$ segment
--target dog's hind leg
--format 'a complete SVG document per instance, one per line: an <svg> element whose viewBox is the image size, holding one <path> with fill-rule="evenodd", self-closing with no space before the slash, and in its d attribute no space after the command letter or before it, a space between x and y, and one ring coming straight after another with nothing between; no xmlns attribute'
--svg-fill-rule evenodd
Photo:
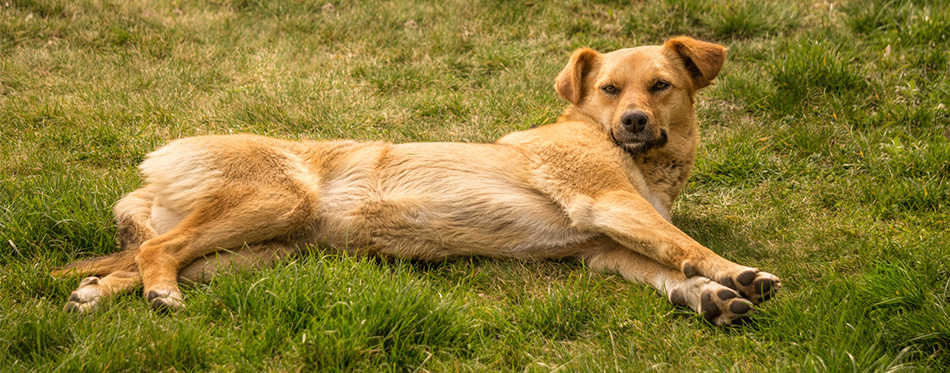
<svg viewBox="0 0 950 373"><path fill-rule="evenodd" d="M298 251L297 247L289 244L274 242L268 242L259 244L249 245L234 251L218 251L195 260L180 270L178 274L178 282L183 283L205 283L211 280L218 274L251 270L272 265L276 262L289 256Z"/></svg>
<svg viewBox="0 0 950 373"><path fill-rule="evenodd" d="M598 243L591 249L581 255L589 267L594 270L618 273L628 280L638 283L648 284L663 292L671 303L688 307L701 315L706 320L718 326L744 322L754 308L751 302L743 298L734 290L702 276L687 277L681 272L660 264L653 260L630 250L609 239L605 239Z"/></svg>
<svg viewBox="0 0 950 373"><path fill-rule="evenodd" d="M271 241L277 237L291 234L305 225L312 218L313 206L310 196L299 191L283 190L261 191L249 186L242 192L231 191L226 197L210 197L201 203L174 228L142 244L137 253L136 260L142 277L146 299L155 308L160 309L184 307L177 281L180 270L195 260L219 251L240 248L245 245Z"/></svg>
<svg viewBox="0 0 950 373"><path fill-rule="evenodd" d="M220 273L254 269L270 265L280 259L287 257L296 251L295 247L281 243L269 242L269 243L247 246L235 251L221 251L196 259L182 269L178 275L178 281L182 283L201 283L209 281L216 275ZM72 292L67 303L64 308L67 311L85 313L97 310L103 302L117 295L133 290L142 286L142 279L133 262L132 270L114 270L101 277L91 276L83 279L76 290ZM135 250L119 252L134 258Z"/></svg>
<svg viewBox="0 0 950 373"><path fill-rule="evenodd" d="M140 286L141 282L135 261L136 249L121 251L108 255L81 261L54 270L51 274L55 277L59 277L67 275L92 275L81 280L77 289L72 292L64 308L66 311L83 312L90 312L95 310L107 299Z"/></svg>
<svg viewBox="0 0 950 373"><path fill-rule="evenodd" d="M83 279L76 290L72 292L64 308L67 311L84 313L94 311L98 309L104 301L122 293L133 290L141 285L141 278L138 271L115 271L102 277L91 276Z"/></svg>

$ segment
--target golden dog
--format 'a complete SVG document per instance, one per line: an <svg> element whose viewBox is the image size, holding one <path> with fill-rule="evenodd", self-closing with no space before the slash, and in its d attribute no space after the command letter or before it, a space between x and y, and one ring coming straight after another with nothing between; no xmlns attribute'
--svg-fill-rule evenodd
<svg viewBox="0 0 950 373"><path fill-rule="evenodd" d="M575 257L585 260L591 269L617 272L631 281L649 284L663 292L672 303L689 307L717 326L738 322L781 287L778 278L768 273L730 262L690 238L670 223L670 207L683 187L693 165L698 138L694 108L696 91L712 83L724 63L726 48L680 36L660 46L645 46L602 54L587 48L576 50L556 79L555 90L571 104L554 124L508 135L491 144L355 142L351 141L295 142L248 135L194 137L177 140L154 152L140 166L147 185L123 197L115 206L121 252L74 263L54 271L54 276L72 273L100 276L84 278L65 306L69 310L90 311L110 296L142 286L148 303L158 309L183 307L178 280L200 281L230 266L250 267L268 264L313 243L341 252L432 260L471 255L532 259Z"/></svg>

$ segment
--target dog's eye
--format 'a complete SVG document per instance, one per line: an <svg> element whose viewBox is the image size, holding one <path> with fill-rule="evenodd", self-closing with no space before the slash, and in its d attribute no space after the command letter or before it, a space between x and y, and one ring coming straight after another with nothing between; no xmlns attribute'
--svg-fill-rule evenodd
<svg viewBox="0 0 950 373"><path fill-rule="evenodd" d="M652 91L656 92L664 90L670 87L670 83L669 83L665 81L657 81L651 88Z"/></svg>
<svg viewBox="0 0 950 373"><path fill-rule="evenodd" d="M612 85L609 84L602 87L601 90L605 93L609 95L615 95L621 91L616 87Z"/></svg>

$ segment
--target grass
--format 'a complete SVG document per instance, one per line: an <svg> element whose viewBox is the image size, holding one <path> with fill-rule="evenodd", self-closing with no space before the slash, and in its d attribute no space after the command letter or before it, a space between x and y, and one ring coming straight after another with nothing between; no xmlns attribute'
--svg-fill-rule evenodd
<svg viewBox="0 0 950 373"><path fill-rule="evenodd" d="M393 371L828 371L941 370L950 364L950 216L950 9L941 1L789 1L663 0L651 2L365 1L292 1L216 0L197 1L19 0L0 3L0 326L0 366L12 371L238 370ZM602 50L657 43L674 34L687 34L729 46L729 60L716 84L701 94L699 106L703 138L694 175L674 210L674 224L727 258L779 274L786 287L746 326L718 330L666 301L654 290L608 275L590 273L577 262L516 262L475 258L433 265L342 257L315 250L269 270L220 276L210 284L184 288L188 309L170 316L148 311L139 293L121 297L93 317L64 314L60 308L79 279L53 280L47 271L72 259L114 251L110 204L141 183L134 168L148 152L176 137L215 133L254 133L286 138L488 142L514 130L552 122L565 106L550 86L572 49L586 45Z"/></svg>

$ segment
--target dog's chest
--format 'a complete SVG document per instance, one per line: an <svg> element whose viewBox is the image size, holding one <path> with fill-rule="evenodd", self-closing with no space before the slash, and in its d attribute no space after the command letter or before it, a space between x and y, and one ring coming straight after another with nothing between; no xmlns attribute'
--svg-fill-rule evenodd
<svg viewBox="0 0 950 373"><path fill-rule="evenodd" d="M635 160L646 185L640 192L663 217L670 221L672 204L684 186L693 163L672 157L643 157Z"/></svg>

